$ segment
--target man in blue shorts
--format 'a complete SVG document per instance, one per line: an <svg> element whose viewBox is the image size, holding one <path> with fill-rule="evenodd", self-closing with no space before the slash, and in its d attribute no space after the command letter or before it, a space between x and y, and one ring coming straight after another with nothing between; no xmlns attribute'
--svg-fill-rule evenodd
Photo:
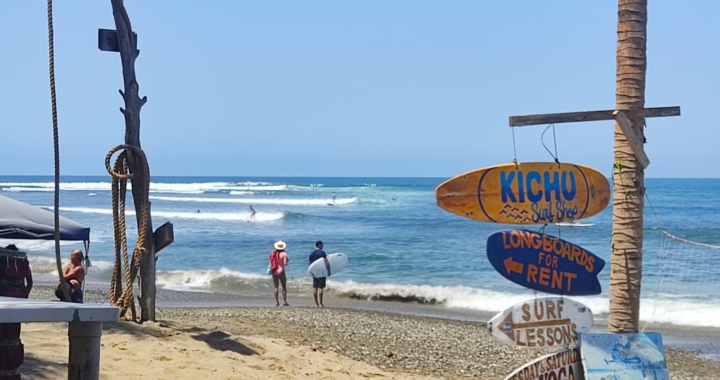
<svg viewBox="0 0 720 380"><path fill-rule="evenodd" d="M316 307L324 307L323 302L323 293L326 286L326 277L322 277L320 278L313 278L313 295ZM309 263L311 264L317 260L321 258L327 258L327 256L323 249L323 242L318 240L315 244L316 248L309 256Z"/></svg>

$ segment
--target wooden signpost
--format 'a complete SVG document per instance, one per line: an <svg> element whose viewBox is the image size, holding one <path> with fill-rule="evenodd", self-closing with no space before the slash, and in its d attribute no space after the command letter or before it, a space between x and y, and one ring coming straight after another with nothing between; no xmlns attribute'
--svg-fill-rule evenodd
<svg viewBox="0 0 720 380"><path fill-rule="evenodd" d="M593 324L593 316L591 310L578 302L557 297L551 297L526 301L516 305L494 316L488 323L490 331L495 337L504 342L524 347L539 348L565 347L578 341L578 334L589 332Z"/></svg>
<svg viewBox="0 0 720 380"><path fill-rule="evenodd" d="M585 380L579 353L577 348L569 348L539 358L518 369L505 378L505 380Z"/></svg>
<svg viewBox="0 0 720 380"><path fill-rule="evenodd" d="M603 259L574 244L553 236L531 231L521 230L502 230L489 235L487 242L487 256L493 267L503 276L513 282L522 286L547 293L563 295L595 295L601 293L601 286L596 275L604 268L605 263Z"/></svg>
<svg viewBox="0 0 720 380"><path fill-rule="evenodd" d="M570 222L595 215L605 209L610 199L610 187L607 178L598 171L585 166L565 163L548 162L546 163L509 163L481 169L460 175L445 182L436 188L436 199L438 206L449 212L471 219L488 222L525 225Z"/></svg>

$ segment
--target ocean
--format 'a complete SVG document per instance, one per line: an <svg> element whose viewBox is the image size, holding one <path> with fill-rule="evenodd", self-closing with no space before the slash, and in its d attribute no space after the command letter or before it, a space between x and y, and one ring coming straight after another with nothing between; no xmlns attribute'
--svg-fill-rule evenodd
<svg viewBox="0 0 720 380"><path fill-rule="evenodd" d="M434 188L446 179L436 178L325 178L153 177L151 188L152 215L155 228L168 221L174 224L175 243L159 253L157 284L168 290L230 294L242 297L272 299L271 281L265 274L273 241L284 240L289 248L289 300L309 297L308 257L316 240L323 240L327 253L342 252L350 257L347 269L330 277L331 297L383 302L421 303L437 309L449 308L481 313L497 312L540 294L510 282L497 273L487 261L485 242L491 232L512 227L469 220L444 211L435 205ZM646 185L651 206L646 202L645 219L643 297L640 319L656 322L720 327L720 280L718 251L668 241L661 232L665 230L676 236L710 245L720 245L720 199L717 195L720 179L648 179ZM89 283L109 284L114 254L109 176L65 176L61 186L61 215L91 227ZM603 293L597 296L573 297L591 308L595 314L607 313L612 215L611 205L604 212L582 221L595 224L591 227L561 227L550 225L544 231L579 245L607 261L600 275ZM0 176L0 194L52 210L54 185L51 177ZM13 243L29 254L34 275L51 279L55 272L53 241L12 241L0 239L2 245ZM82 243L63 242L62 248L66 260L71 249L82 248ZM135 241L135 218L128 217L130 247ZM249 222L251 204L257 212L256 222ZM333 191L336 195L335 206L331 205ZM528 226L536 232L541 226Z"/></svg>

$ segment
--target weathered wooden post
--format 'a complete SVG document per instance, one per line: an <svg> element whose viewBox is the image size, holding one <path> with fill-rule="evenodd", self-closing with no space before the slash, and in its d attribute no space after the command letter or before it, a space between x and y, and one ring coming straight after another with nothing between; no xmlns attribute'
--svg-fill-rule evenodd
<svg viewBox="0 0 720 380"><path fill-rule="evenodd" d="M137 47L137 35L132 31L131 24L122 0L111 0L116 30L99 29L98 46L101 51L120 52L124 82L124 90L119 90L126 107L119 109L125 118L126 126L125 147L119 146L111 150L111 155L118 148L123 148L133 185L132 191L139 231L144 230L144 235L137 237L142 247L139 252L134 252L133 261L139 260L139 273L141 294L138 298L141 310L140 321L155 320L156 282L156 254L174 242L173 225L168 222L159 227L157 231L153 232L148 195L150 180L149 167L141 149L140 138L140 112L148 97L139 98L139 86L136 80L134 64L139 54ZM122 225L117 233L124 235L124 213ZM123 194L121 203L124 209L124 185L120 185ZM120 294L113 293L114 281L111 285L111 298ZM131 278L126 286L131 287L135 279ZM108 171L112 171L109 165L110 155L107 158ZM134 266L132 270L126 265L125 270L134 273ZM144 206L147 206L147 213L143 215ZM114 178L119 178L117 173L113 173ZM130 299L130 303L135 301Z"/></svg>
<svg viewBox="0 0 720 380"><path fill-rule="evenodd" d="M111 0L116 31L100 31L101 36L100 40L103 41L102 34L106 33L104 41L115 42L121 57L124 85L124 91L120 91L126 107L120 109L125 118L126 128L125 143L141 149L140 136L140 112L142 107L147 101L147 97L139 98L139 87L136 77L134 63L139 54L137 47L137 37L132 31L131 24L122 0ZM146 235L138 238L144 240L143 245L147 251L139 258L140 291L139 302L141 310L141 321L155 320L155 300L156 296L155 269L155 255L154 242L150 215L148 213L148 220L143 220L140 211L143 202L147 202L147 194L143 194L142 186L133 186L132 190L138 226L146 222L148 226ZM141 172L140 163L134 158L132 150L126 150L131 173Z"/></svg>

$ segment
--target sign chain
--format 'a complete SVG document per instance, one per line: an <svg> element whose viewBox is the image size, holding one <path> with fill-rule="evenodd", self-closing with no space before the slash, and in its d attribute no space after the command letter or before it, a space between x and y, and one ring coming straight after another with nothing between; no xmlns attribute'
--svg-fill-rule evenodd
<svg viewBox="0 0 720 380"><path fill-rule="evenodd" d="M512 133L513 145L514 156L513 163L517 164L518 163L517 158L516 144L515 133L514 129L512 129Z"/></svg>

